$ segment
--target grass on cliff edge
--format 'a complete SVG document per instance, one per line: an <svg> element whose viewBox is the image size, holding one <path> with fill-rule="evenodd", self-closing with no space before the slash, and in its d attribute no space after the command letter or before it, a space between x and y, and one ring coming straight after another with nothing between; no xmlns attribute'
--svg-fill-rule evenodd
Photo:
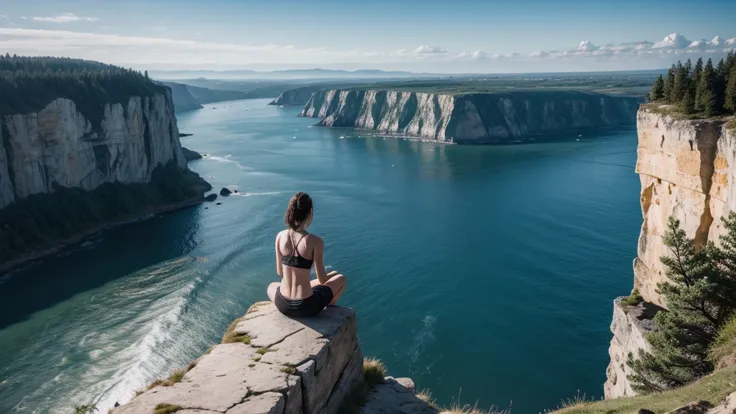
<svg viewBox="0 0 736 414"><path fill-rule="evenodd" d="M584 402L563 408L553 412L560 414L611 414L638 413L640 409L647 409L659 414L671 411L691 402L700 401L706 401L715 406L736 389L736 367L730 367L715 372L689 385L679 388L660 393L656 393L642 396L622 398L592 402Z"/></svg>
<svg viewBox="0 0 736 414"><path fill-rule="evenodd" d="M362 408L367 401L370 394L376 386L382 382L387 372L385 366L380 360L373 358L364 358L362 370L363 370L364 380L350 391L343 401L339 410L340 413L353 414L360 413Z"/></svg>

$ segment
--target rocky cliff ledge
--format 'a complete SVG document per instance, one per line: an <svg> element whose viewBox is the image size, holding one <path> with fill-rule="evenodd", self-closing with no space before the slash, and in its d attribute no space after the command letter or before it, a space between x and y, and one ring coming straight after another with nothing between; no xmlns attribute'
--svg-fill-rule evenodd
<svg viewBox="0 0 736 414"><path fill-rule="evenodd" d="M638 155L636 170L641 180L641 203L643 222L638 242L637 256L634 262L634 285L644 301L636 309L649 308L649 312L631 311L615 305L612 329L614 334L609 351L611 358L604 390L607 398L635 395L626 377L629 372L624 360L629 353L637 355L639 349L647 349L648 345L643 334L658 307L667 307L657 292L657 284L666 280L665 270L659 259L668 252L663 242L667 221L670 216L680 220L682 229L699 244L708 241L718 242L718 236L723 233L721 219L736 207L736 130L727 128L724 120L682 120L662 113L665 108L643 108L637 113Z"/></svg>
<svg viewBox="0 0 736 414"><path fill-rule="evenodd" d="M342 411L341 407L363 383L363 358L357 339L356 317L352 310L339 307L330 307L317 317L298 320L288 318L280 314L270 302L260 302L252 306L245 315L234 322L221 344L214 347L205 355L190 365L188 370L178 382L164 382L139 395L126 405L113 409L112 414L137 414L163 412L248 414L257 413L280 414L315 413L333 414ZM364 402L362 413L435 413L439 412L414 396L412 380L386 378ZM162 411L167 407L173 411Z"/></svg>
<svg viewBox="0 0 736 414"><path fill-rule="evenodd" d="M320 118L319 125L323 126L368 128L384 133L424 138L437 141L475 144L516 142L567 130L634 125L635 115L639 102L638 98L613 96L581 91L519 91L492 93L445 94L356 89L352 90L324 90L315 92L299 116Z"/></svg>

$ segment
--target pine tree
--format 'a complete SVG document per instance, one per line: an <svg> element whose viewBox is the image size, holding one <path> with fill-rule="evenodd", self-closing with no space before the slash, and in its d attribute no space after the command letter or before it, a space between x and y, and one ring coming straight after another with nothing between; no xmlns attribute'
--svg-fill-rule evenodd
<svg viewBox="0 0 736 414"><path fill-rule="evenodd" d="M685 67L678 60L675 71L675 76L674 83L672 91L672 103L679 104L682 100L684 96L685 91L687 88L687 73Z"/></svg>
<svg viewBox="0 0 736 414"><path fill-rule="evenodd" d="M697 113L701 110L699 102L699 79L702 73L703 67L703 62L701 57L697 61L692 74L691 90L693 91L693 95L695 100L695 109Z"/></svg>
<svg viewBox="0 0 736 414"><path fill-rule="evenodd" d="M709 59L704 68L699 79L697 94L699 99L699 107L707 117L713 116L717 114L716 104L715 81L715 71L714 71L711 58Z"/></svg>
<svg viewBox="0 0 736 414"><path fill-rule="evenodd" d="M693 114L695 112L694 99L691 92L689 88L685 90L685 94L680 104L680 108L681 112L687 115Z"/></svg>
<svg viewBox="0 0 736 414"><path fill-rule="evenodd" d="M728 77L728 81L725 93L725 97L724 108L732 113L736 113L736 63L731 68Z"/></svg>
<svg viewBox="0 0 736 414"><path fill-rule="evenodd" d="M685 231L681 229L677 220L670 218L664 240L672 256L660 258L667 269L668 281L659 284L659 292L665 300L669 309L655 314L654 323L657 329L647 336L653 352L640 351L638 360L629 355L628 363L634 372L630 379L635 390L645 393L661 391L686 384L712 371L714 365L707 359L709 345L714 341L720 326L716 326L709 308L702 305L710 300L717 291L717 287L711 285L709 276L715 272L715 267L709 259L710 245L698 251L693 240L687 237Z"/></svg>
<svg viewBox="0 0 736 414"><path fill-rule="evenodd" d="M672 65L667 74L666 79L664 85L664 101L670 103L674 102L673 95L674 86L675 80L675 73L676 69L675 65Z"/></svg>
<svg viewBox="0 0 736 414"><path fill-rule="evenodd" d="M680 229L678 220L670 218L663 243L669 248L670 256L660 258L667 270L667 281L657 286L669 309L658 312L654 318L655 330L647 336L653 352L640 352L638 360L630 355L627 362L635 373L629 377L635 389L643 393L659 391L684 385L714 370L713 362L709 357L709 350L721 329L729 320L736 308L736 213L731 212L722 222L727 233L720 237L720 246L711 243L699 246Z"/></svg>
<svg viewBox="0 0 736 414"><path fill-rule="evenodd" d="M664 95L664 80L662 76L663 75L659 75L654 84L650 93L650 101L659 101L663 99Z"/></svg>

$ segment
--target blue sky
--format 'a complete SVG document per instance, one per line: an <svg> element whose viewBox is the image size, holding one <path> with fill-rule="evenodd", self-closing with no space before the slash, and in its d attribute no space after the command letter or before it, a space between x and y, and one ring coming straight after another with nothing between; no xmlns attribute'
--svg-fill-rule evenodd
<svg viewBox="0 0 736 414"><path fill-rule="evenodd" d="M365 68L435 72L516 72L663 68L679 58L719 56L736 45L728 40L736 37L736 1L624 0L553 1L385 0L372 1L302 0L298 1L170 0L3 0L0 4L0 52L70 56L94 59L143 69L236 68L271 69L321 67L352 69ZM663 43L664 38L673 33L681 34Z"/></svg>

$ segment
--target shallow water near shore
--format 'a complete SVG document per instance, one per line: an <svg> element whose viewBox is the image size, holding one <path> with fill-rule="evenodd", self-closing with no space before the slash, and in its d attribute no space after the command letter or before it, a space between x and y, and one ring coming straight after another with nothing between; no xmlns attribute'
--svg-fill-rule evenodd
<svg viewBox="0 0 736 414"><path fill-rule="evenodd" d="M377 137L366 131L312 127L316 120L295 117L301 108L266 106L268 99L214 104L179 116L180 131L195 134L181 139L184 145L208 156L189 165L215 187L232 186L239 194L210 203L111 230L63 254L0 278L0 412L68 413L74 405L97 402L100 412L131 397L135 390L200 356L251 303L265 299L265 285L276 280L272 239L281 228L286 202L295 191L308 191L314 198L316 215L312 231L326 239L326 263L348 277L348 288L341 304L355 308L363 354L383 359L391 375L413 377L419 389L429 389L441 405L456 402L512 409L513 413L533 413L554 407L577 392L600 398L606 370L613 298L629 293L641 215L638 203L639 183L633 169L636 156L635 129L555 137L555 142L502 146L463 146Z"/></svg>

